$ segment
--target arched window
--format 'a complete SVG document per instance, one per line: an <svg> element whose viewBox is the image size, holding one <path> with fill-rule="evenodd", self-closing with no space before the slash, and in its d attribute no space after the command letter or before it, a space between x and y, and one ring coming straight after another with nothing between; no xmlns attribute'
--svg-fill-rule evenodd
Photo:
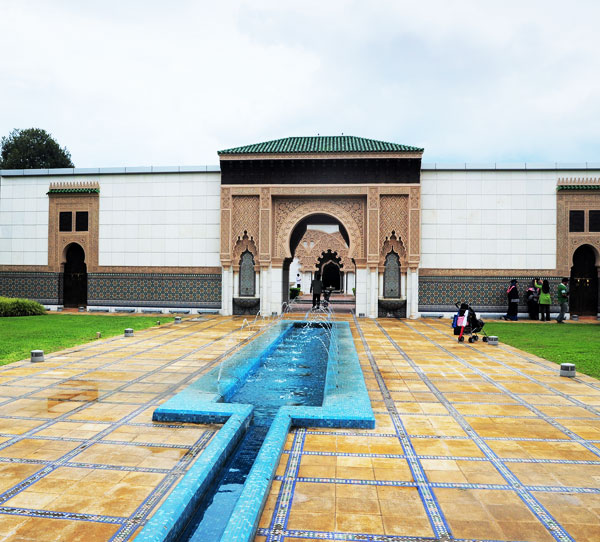
<svg viewBox="0 0 600 542"><path fill-rule="evenodd" d="M383 298L400 298L400 268L399 255L392 250L386 257L385 262L383 294Z"/></svg>
<svg viewBox="0 0 600 542"><path fill-rule="evenodd" d="M239 282L240 280L239 291L241 297L255 297L255 281L254 258L251 252L247 250L242 255L240 261L240 265Z"/></svg>

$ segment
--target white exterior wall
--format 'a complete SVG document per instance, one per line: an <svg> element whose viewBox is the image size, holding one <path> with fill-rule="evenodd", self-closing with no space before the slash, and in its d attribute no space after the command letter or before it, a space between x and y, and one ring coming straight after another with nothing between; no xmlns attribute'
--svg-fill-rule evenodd
<svg viewBox="0 0 600 542"><path fill-rule="evenodd" d="M0 177L0 265L48 265L48 195L49 177L39 177L19 176L17 177Z"/></svg>
<svg viewBox="0 0 600 542"><path fill-rule="evenodd" d="M421 268L470 269L554 269L556 265L556 184L559 177L581 176L581 172L531 171L479 171L475 170L443 171L424 170L421 174Z"/></svg>
<svg viewBox="0 0 600 542"><path fill-rule="evenodd" d="M220 173L159 173L132 175L104 175L99 177L100 193L99 266L200 266L219 267L220 208Z"/></svg>

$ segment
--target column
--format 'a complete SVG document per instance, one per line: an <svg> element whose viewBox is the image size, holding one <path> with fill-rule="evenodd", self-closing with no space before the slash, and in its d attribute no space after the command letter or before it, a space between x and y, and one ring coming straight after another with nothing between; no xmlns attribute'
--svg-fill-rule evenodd
<svg viewBox="0 0 600 542"><path fill-rule="evenodd" d="M280 267L271 267L270 272L270 304L269 315L273 313L280 314L281 312L283 298L282 291L283 269Z"/></svg>
<svg viewBox="0 0 600 542"><path fill-rule="evenodd" d="M409 318L414 319L419 318L418 301L418 269L414 269L409 271L411 276L410 285L411 294L410 299L410 311L407 310L407 315L409 315ZM409 308L407 305L407 309Z"/></svg>
<svg viewBox="0 0 600 542"><path fill-rule="evenodd" d="M378 307L379 287L378 272L377 268L369 268L369 304L368 316L371 318L377 318L378 314Z"/></svg>
<svg viewBox="0 0 600 542"><path fill-rule="evenodd" d="M270 287L269 278L269 269L266 267L260 267L260 307L261 315L265 316L270 315L269 306L269 291Z"/></svg>
<svg viewBox="0 0 600 542"><path fill-rule="evenodd" d="M232 267L222 268L222 283L221 306L220 314L227 316L232 315L232 301L233 295L232 280L233 276Z"/></svg>
<svg viewBox="0 0 600 542"><path fill-rule="evenodd" d="M356 293L356 308L355 308L357 316L361 315L366 316L368 311L367 284L367 268L357 268L356 271L355 283Z"/></svg>
<svg viewBox="0 0 600 542"><path fill-rule="evenodd" d="M233 297L239 297L239 272L240 271L236 272L234 270L232 278L233 282Z"/></svg>

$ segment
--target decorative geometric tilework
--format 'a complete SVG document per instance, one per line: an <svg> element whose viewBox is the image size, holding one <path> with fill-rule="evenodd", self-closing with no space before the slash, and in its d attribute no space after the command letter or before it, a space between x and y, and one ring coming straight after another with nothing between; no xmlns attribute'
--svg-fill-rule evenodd
<svg viewBox="0 0 600 542"><path fill-rule="evenodd" d="M32 299L43 304L59 304L61 297L61 282L59 273L33 272L0 272L0 296Z"/></svg>
<svg viewBox="0 0 600 542"><path fill-rule="evenodd" d="M506 312L507 302L506 291L511 279L516 277L506 276L479 277L473 276L428 276L419 278L419 311L455 311L455 302L467 302L479 312ZM523 299L523 295L527 286L534 277L518 276L518 285L520 297L519 306L519 312L527 312L527 307ZM556 302L556 295L557 287L560 282L560 277L535 277L549 280L552 300ZM551 311L558 311L558 305L551 305Z"/></svg>
<svg viewBox="0 0 600 542"><path fill-rule="evenodd" d="M214 274L119 274L89 273L88 278L88 305L105 305L175 307L181 306L192 307L217 308L221 307L221 276Z"/></svg>

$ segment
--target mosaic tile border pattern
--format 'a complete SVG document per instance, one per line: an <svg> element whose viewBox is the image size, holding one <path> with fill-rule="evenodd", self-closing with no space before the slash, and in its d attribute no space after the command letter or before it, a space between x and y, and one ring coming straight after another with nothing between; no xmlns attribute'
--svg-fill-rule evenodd
<svg viewBox="0 0 600 542"><path fill-rule="evenodd" d="M88 273L88 306L128 306L216 308L221 308L221 274L180 274L138 273L134 274L122 273Z"/></svg>
<svg viewBox="0 0 600 542"><path fill-rule="evenodd" d="M58 304L62 303L62 282L60 273L46 272L0 272L0 296L32 299L43 304Z"/></svg>
<svg viewBox="0 0 600 542"><path fill-rule="evenodd" d="M523 299L523 295L527 286L534 277L508 276L487 277L473 276L419 276L419 312L456 312L455 303L466 301L478 312L498 312L505 313L507 309L506 291L512 278L517 278L520 296L519 307L519 312L527 312L527 306ZM552 298L554 303L551 307L551 312L556 312L561 308L556 303L556 291L562 277L541 276L541 280L548 279Z"/></svg>

